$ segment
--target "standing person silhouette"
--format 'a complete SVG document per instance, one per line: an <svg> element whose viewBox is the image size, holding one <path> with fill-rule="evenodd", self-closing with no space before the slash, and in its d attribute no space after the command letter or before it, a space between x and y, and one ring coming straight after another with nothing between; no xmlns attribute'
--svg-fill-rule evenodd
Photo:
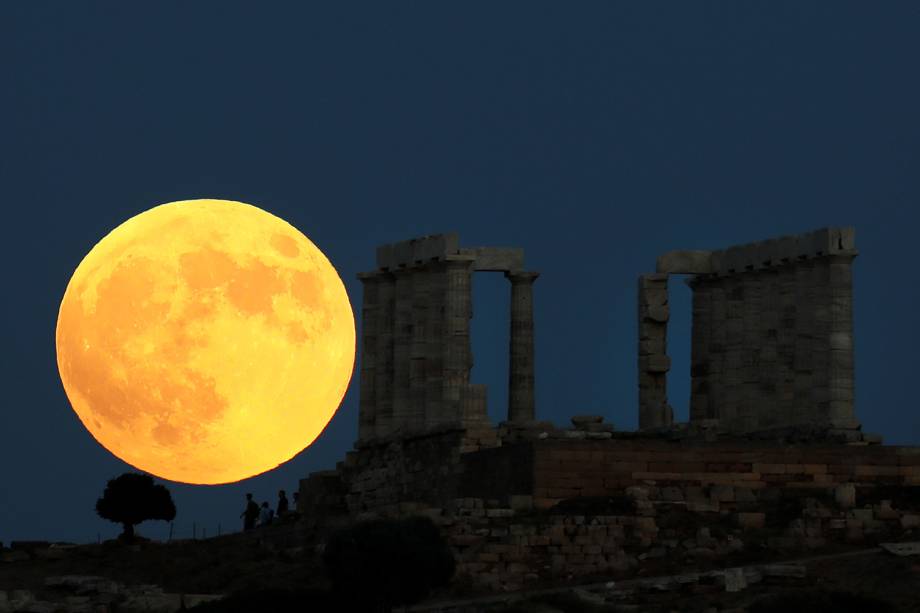
<svg viewBox="0 0 920 613"><path fill-rule="evenodd" d="M262 503L259 518L259 526L265 526L271 523L272 519L273 511L271 510L267 501Z"/></svg>
<svg viewBox="0 0 920 613"><path fill-rule="evenodd" d="M287 515L289 510L289 503L284 490L279 490L279 497L277 507L276 515L279 519L282 517Z"/></svg>
<svg viewBox="0 0 920 613"><path fill-rule="evenodd" d="M247 502L246 507L240 517L244 519L244 531L248 531L254 529L256 520L259 516L259 508L257 503L253 499L253 495L247 492L246 496Z"/></svg>

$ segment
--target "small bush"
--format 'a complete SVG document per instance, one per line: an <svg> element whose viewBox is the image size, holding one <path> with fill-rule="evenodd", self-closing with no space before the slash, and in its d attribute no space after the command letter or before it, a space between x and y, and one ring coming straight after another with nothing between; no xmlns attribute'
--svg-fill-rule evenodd
<svg viewBox="0 0 920 613"><path fill-rule="evenodd" d="M400 520L377 520L362 522L339 531L330 538L324 550L323 559L336 597L351 606L352 610L389 611L393 606L414 604L427 596L433 589L447 585L455 571L455 561L452 553L434 523L428 517L413 517Z"/></svg>

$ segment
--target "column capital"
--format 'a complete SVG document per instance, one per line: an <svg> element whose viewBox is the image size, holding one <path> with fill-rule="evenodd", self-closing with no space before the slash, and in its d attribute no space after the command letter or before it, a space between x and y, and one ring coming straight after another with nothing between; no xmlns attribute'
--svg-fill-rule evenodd
<svg viewBox="0 0 920 613"><path fill-rule="evenodd" d="M514 284L519 283L532 283L539 277L540 273L527 271L505 271L505 277Z"/></svg>
<svg viewBox="0 0 920 613"><path fill-rule="evenodd" d="M453 265L456 267L471 266L476 262L476 255L452 254L444 257L442 261L448 265Z"/></svg>

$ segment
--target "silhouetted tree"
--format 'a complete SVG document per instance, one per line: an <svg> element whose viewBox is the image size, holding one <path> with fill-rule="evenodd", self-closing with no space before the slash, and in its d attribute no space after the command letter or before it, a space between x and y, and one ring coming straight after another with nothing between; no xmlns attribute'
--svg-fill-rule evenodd
<svg viewBox="0 0 920 613"><path fill-rule="evenodd" d="M136 473L124 473L119 477L109 480L102 497L97 500L96 507L97 514L104 519L123 525L123 532L120 538L130 541L134 539L134 525L147 520L159 520L170 521L175 518L176 508L169 492L165 486L155 484L151 475Z"/></svg>
<svg viewBox="0 0 920 613"><path fill-rule="evenodd" d="M353 610L390 612L393 606L414 604L427 596L432 589L447 585L454 573L455 567L454 556L433 522L428 517L414 517L400 520L375 520L359 523L336 532L329 540L324 551L323 559L335 593L341 601L351 603Z"/></svg>

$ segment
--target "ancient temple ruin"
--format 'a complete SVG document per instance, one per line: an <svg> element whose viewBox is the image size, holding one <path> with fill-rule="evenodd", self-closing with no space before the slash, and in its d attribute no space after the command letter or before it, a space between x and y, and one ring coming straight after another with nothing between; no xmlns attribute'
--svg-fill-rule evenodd
<svg viewBox="0 0 920 613"><path fill-rule="evenodd" d="M573 415L571 429L535 419L533 345L533 272L526 272L521 249L460 247L455 234L430 236L378 248L376 270L359 275L364 285L359 438L333 470L315 472L300 482L301 529L312 538L347 519L425 514L436 522L457 556L458 574L477 587L504 592L543 581L595 580L655 572L656 559L728 559L742 547L757 551L797 547L810 549L920 528L916 493L898 500L899 492L920 488L920 448L883 445L880 436L862 432L853 412L853 341L851 264L856 253L852 228L827 228L814 232L715 251L673 251L658 257L657 271L639 277L639 340L640 430L618 431L600 415ZM508 420L492 425L487 418L484 387L470 384L471 275L478 271L502 271L511 281L511 358ZM673 424L666 394L669 274L688 274L693 294L690 423Z"/></svg>
<svg viewBox="0 0 920 613"><path fill-rule="evenodd" d="M511 283L511 307L508 421L525 422L534 420L534 358L532 285L539 273L525 271L523 249L490 247L460 248L457 234L439 234L382 246L377 249L377 269L357 275L364 285L362 312L359 441L418 432L444 426L472 426L487 423L486 386L469 383L473 363L470 335L472 273L479 271L502 271Z"/></svg>
<svg viewBox="0 0 920 613"><path fill-rule="evenodd" d="M657 258L656 272L638 277L639 356L639 421L641 430L670 426L673 419L667 396L666 377L671 365L666 349L669 274L693 274L687 283L693 291L692 308L690 423L709 421L728 431L745 432L791 426L810 425L836 429L859 429L854 412L854 374L851 264L856 254L853 228L825 228L813 232L740 245L713 251L671 251Z"/></svg>

